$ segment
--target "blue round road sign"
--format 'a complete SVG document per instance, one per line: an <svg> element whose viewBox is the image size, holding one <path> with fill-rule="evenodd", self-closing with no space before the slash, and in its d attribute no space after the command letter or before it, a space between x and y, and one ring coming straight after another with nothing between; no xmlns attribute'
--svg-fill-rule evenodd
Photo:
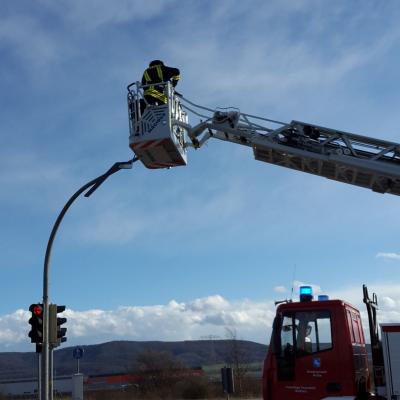
<svg viewBox="0 0 400 400"><path fill-rule="evenodd" d="M82 347L76 347L75 349L74 347L73 354L73 358L76 359L81 359L83 356L84 351Z"/></svg>

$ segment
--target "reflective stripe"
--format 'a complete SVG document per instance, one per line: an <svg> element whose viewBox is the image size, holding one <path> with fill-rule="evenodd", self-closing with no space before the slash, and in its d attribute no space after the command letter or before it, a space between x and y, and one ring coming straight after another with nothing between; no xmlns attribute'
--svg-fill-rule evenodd
<svg viewBox="0 0 400 400"><path fill-rule="evenodd" d="M147 68L144 73L144 76L147 84L148 83L152 80L151 79L149 75Z"/></svg>
<svg viewBox="0 0 400 400"><path fill-rule="evenodd" d="M161 65L157 65L156 67L158 76L160 80L160 82L163 82L163 76L162 69Z"/></svg>
<svg viewBox="0 0 400 400"><path fill-rule="evenodd" d="M154 89L150 88L144 92L145 95L149 95L156 98L164 100L167 97L162 93L161 93Z"/></svg>
<svg viewBox="0 0 400 400"><path fill-rule="evenodd" d="M151 87L144 92L144 95L150 96L155 98L161 101L166 104L167 102L167 96Z"/></svg>
<svg viewBox="0 0 400 400"><path fill-rule="evenodd" d="M170 79L178 81L180 79L180 75L175 75L177 76L174 76Z"/></svg>
<svg viewBox="0 0 400 400"><path fill-rule="evenodd" d="M153 82L153 80L154 79L151 79L149 72L150 69L156 69L159 80L159 82L154 82L155 83L163 82L163 76L162 67L161 65L157 65L149 68L145 70L144 74L145 80L146 78L147 83Z"/></svg>

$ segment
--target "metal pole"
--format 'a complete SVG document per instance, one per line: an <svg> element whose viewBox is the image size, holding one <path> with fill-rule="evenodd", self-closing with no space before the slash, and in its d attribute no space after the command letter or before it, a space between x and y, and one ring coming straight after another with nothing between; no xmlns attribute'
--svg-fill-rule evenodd
<svg viewBox="0 0 400 400"><path fill-rule="evenodd" d="M41 353L37 353L37 368L38 368L37 372L38 392L38 399L40 400L41 398Z"/></svg>
<svg viewBox="0 0 400 400"><path fill-rule="evenodd" d="M53 364L54 357L53 359L54 354L52 346L50 346L49 355L49 379L49 399L52 400L53 400L54 384L54 362Z"/></svg>
<svg viewBox="0 0 400 400"><path fill-rule="evenodd" d="M87 189L91 188L85 195L85 197L89 197L108 177L122 169L128 169L132 168L132 164L138 160L136 157L126 162L117 162L105 173L82 186L67 202L58 216L50 235L46 250L44 263L43 284L43 342L42 349L41 372L41 400L49 400L49 391L50 387L49 382L49 355L50 351L49 334L49 275L51 254L53 243L59 227L66 213L75 200Z"/></svg>
<svg viewBox="0 0 400 400"><path fill-rule="evenodd" d="M87 189L95 184L98 178L96 178L82 187L71 197L62 210L57 219L54 225L50 235L46 251L44 266L43 289L43 334L42 359L41 372L41 385L42 387L41 400L49 400L49 354L50 352L49 335L49 273L51 253L53 244L56 234L64 216L72 204L79 195Z"/></svg>

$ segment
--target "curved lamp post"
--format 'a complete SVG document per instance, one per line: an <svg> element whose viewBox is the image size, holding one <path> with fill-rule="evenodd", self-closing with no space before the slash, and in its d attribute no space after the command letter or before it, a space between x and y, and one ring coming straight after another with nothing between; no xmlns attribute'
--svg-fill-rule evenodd
<svg viewBox="0 0 400 400"><path fill-rule="evenodd" d="M45 255L43 281L43 338L41 364L41 375L40 379L41 383L41 400L49 400L49 394L52 399L52 396L49 392L50 385L49 384L49 355L50 351L49 334L49 272L52 247L53 243L59 227L66 213L75 200L84 192L89 189L85 195L85 197L89 197L108 177L122 169L131 169L134 162L135 162L139 159L135 157L127 162L115 162L108 171L84 185L76 192L71 197L65 205L59 215L52 229L48 242Z"/></svg>

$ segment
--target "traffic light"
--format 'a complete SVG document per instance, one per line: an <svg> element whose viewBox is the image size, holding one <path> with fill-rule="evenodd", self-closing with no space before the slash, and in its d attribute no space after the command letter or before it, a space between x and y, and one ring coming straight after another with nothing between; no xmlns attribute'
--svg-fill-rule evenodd
<svg viewBox="0 0 400 400"><path fill-rule="evenodd" d="M30 304L29 310L32 314L32 315L28 322L31 326L31 330L28 335L31 339L31 343L39 344L43 342L43 304Z"/></svg>
<svg viewBox="0 0 400 400"><path fill-rule="evenodd" d="M59 306L55 304L50 304L49 309L49 341L52 346L55 347L68 340L65 336L68 328L63 328L60 326L67 322L67 318L58 317L58 314L63 312L67 308L64 306Z"/></svg>

